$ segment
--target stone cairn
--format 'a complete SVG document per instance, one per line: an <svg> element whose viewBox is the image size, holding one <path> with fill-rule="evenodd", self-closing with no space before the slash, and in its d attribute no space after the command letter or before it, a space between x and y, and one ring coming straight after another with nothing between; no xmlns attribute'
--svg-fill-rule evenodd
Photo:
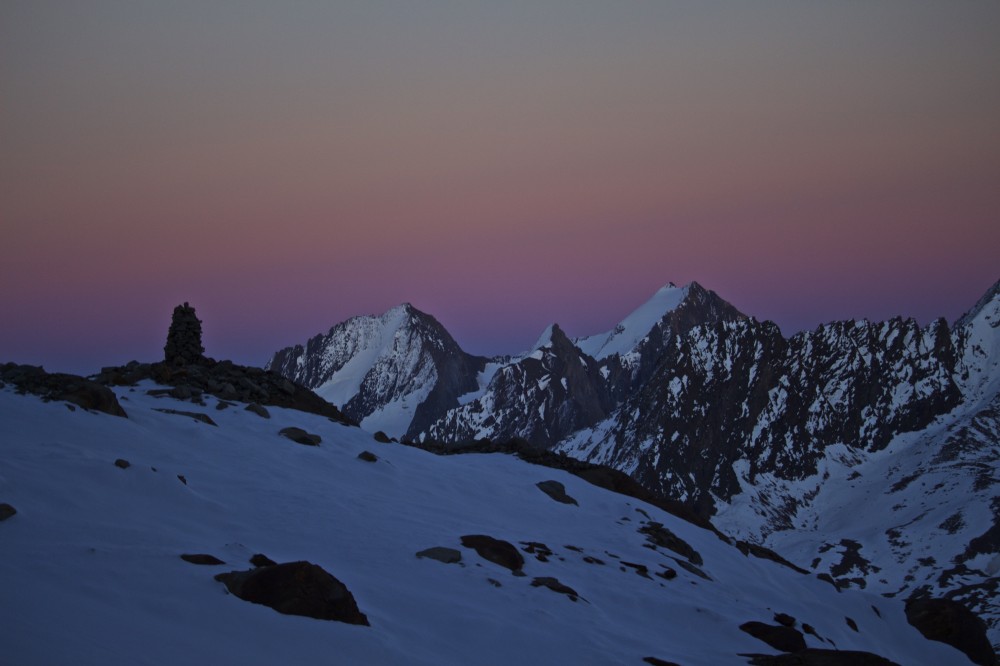
<svg viewBox="0 0 1000 666"><path fill-rule="evenodd" d="M198 362L204 359L203 353L201 321L196 316L195 309L186 302L175 307L164 350L166 363L177 366L181 366Z"/></svg>

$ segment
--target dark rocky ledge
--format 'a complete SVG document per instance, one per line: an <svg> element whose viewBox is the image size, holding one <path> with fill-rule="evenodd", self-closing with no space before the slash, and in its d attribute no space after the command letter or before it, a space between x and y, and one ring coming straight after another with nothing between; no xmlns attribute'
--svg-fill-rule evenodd
<svg viewBox="0 0 1000 666"><path fill-rule="evenodd" d="M32 394L40 396L46 401L64 401L88 409L116 416L127 417L126 413L119 403L114 392L102 384L80 376L62 373L48 373L41 366L20 365L13 363L0 364L0 387L7 384L12 384L20 394Z"/></svg>
<svg viewBox="0 0 1000 666"><path fill-rule="evenodd" d="M158 384L176 388L168 395L202 404L204 395L211 395L221 400L287 408L320 415L346 425L357 425L336 407L308 389L273 372L254 367L239 365L227 360L221 361L203 357L184 366L163 362L151 363L131 362L123 366L103 368L100 373L91 377L94 381L107 386L130 386L144 380L150 380Z"/></svg>

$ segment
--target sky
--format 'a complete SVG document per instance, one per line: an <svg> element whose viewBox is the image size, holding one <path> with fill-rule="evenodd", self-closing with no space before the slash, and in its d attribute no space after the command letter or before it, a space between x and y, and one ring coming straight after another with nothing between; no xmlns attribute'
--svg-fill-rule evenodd
<svg viewBox="0 0 1000 666"><path fill-rule="evenodd" d="M665 284L697 281L756 318L775 320L786 335L844 318L958 318L1000 275L1000 2L850 2L488 1L88 1L6 0L0 4L0 361L41 364L51 371L94 372L102 366L160 358L173 305L190 301L202 319L208 356L257 364L353 315L378 313L405 301L437 317L468 352L488 354L523 351L554 321L572 336L606 331Z"/></svg>

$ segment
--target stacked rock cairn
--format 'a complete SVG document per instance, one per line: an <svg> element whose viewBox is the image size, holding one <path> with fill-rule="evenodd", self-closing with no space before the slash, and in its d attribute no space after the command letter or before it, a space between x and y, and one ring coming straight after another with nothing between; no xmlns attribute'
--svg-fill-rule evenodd
<svg viewBox="0 0 1000 666"><path fill-rule="evenodd" d="M165 362L172 365L181 366L198 362L204 359L203 353L201 321L196 316L195 309L186 302L175 307L164 350Z"/></svg>

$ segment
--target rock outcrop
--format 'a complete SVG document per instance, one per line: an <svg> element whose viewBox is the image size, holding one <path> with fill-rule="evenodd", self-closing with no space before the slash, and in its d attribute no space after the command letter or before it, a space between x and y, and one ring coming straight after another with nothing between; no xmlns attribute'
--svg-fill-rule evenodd
<svg viewBox="0 0 1000 666"><path fill-rule="evenodd" d="M298 615L359 625L370 626L367 616L360 611L352 593L342 582L319 566L305 561L299 561L268 566L262 566L249 570L218 574L214 577L225 584L229 592L241 599L270 607L283 614Z"/></svg>
<svg viewBox="0 0 1000 666"><path fill-rule="evenodd" d="M46 401L65 401L86 409L122 417L127 416L113 391L100 383L75 375L60 373L48 373L42 367L7 363L0 366L0 386L6 383L13 384L19 393L29 393L40 396Z"/></svg>

